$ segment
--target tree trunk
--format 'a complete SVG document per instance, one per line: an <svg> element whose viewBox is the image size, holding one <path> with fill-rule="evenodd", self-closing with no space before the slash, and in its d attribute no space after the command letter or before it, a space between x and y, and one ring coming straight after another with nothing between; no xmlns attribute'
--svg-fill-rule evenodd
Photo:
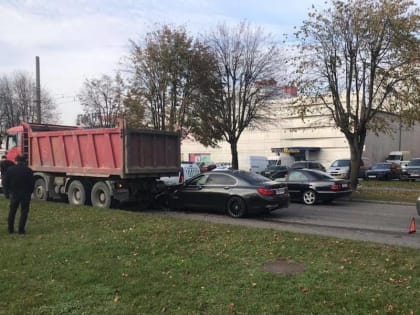
<svg viewBox="0 0 420 315"><path fill-rule="evenodd" d="M360 152L351 145L350 146L351 159L350 170L350 185L352 189L357 189L359 171L360 167L361 152Z"/></svg>
<svg viewBox="0 0 420 315"><path fill-rule="evenodd" d="M237 144L237 140L235 139L230 141L231 150L232 162L232 169L237 170L238 170L239 165L238 164L238 157Z"/></svg>
<svg viewBox="0 0 420 315"><path fill-rule="evenodd" d="M360 170L361 162L366 135L366 132L361 134L357 134L349 136L346 136L349 144L350 152L351 163L350 168L350 185L352 189L356 189L358 184L359 170Z"/></svg>

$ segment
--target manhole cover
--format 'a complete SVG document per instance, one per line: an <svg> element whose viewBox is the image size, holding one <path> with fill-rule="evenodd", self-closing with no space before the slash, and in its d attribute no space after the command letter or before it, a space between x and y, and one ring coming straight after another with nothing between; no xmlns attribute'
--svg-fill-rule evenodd
<svg viewBox="0 0 420 315"><path fill-rule="evenodd" d="M305 271L305 267L303 264L290 261L289 261L285 259L280 259L276 261L264 264L263 266L263 270L273 273L290 275L304 272Z"/></svg>

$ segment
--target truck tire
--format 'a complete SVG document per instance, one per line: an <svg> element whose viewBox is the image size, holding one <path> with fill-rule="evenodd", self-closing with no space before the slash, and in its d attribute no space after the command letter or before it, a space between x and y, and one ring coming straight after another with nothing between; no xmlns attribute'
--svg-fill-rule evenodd
<svg viewBox="0 0 420 315"><path fill-rule="evenodd" d="M87 195L86 189L82 182L78 180L75 180L71 182L71 183L68 190L68 200L71 205L85 205L87 202L86 194Z"/></svg>
<svg viewBox="0 0 420 315"><path fill-rule="evenodd" d="M48 194L46 188L46 183L44 179L42 178L38 178L35 182L34 187L34 191L33 196L34 194L34 199L38 200L47 201L48 199Z"/></svg>
<svg viewBox="0 0 420 315"><path fill-rule="evenodd" d="M92 205L97 207L106 208L110 208L112 204L112 198L111 193L108 187L105 182L99 181L101 182L96 182L93 187L91 193L91 197Z"/></svg>

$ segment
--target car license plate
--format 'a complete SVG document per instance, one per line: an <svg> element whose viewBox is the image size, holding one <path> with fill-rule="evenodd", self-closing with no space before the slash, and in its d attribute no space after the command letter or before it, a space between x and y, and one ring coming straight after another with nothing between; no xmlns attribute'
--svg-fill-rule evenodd
<svg viewBox="0 0 420 315"><path fill-rule="evenodd" d="M342 184L343 189L344 188L347 188L348 186L348 184Z"/></svg>
<svg viewBox="0 0 420 315"><path fill-rule="evenodd" d="M369 175L368 178L376 178L376 175Z"/></svg>
<svg viewBox="0 0 420 315"><path fill-rule="evenodd" d="M277 195L284 194L285 193L285 189L283 188L279 188L275 190Z"/></svg>

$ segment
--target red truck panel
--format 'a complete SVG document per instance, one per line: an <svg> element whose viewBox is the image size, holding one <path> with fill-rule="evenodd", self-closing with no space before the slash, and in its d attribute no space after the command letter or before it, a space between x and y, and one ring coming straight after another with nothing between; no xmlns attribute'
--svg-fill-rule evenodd
<svg viewBox="0 0 420 315"><path fill-rule="evenodd" d="M180 163L180 140L178 134L153 130L135 130L119 128L97 128L95 129L78 129L51 131L37 131L29 130L29 163L33 171L64 173L68 175L94 176L107 177L114 175L124 178L147 176L162 176L168 174L178 174Z"/></svg>

